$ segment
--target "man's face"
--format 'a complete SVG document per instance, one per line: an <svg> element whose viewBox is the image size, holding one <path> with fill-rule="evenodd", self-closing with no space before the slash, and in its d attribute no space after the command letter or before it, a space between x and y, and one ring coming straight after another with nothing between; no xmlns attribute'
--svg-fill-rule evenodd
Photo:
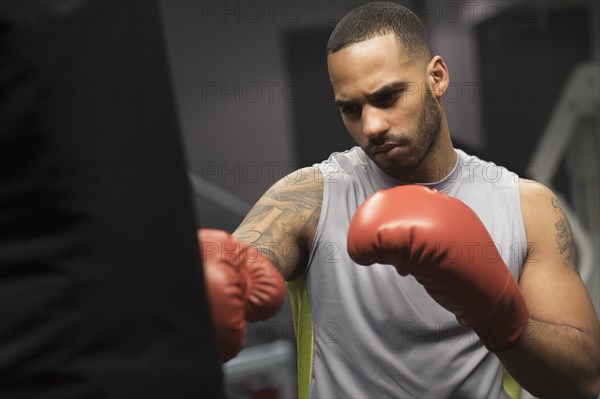
<svg viewBox="0 0 600 399"><path fill-rule="evenodd" d="M393 33L353 44L328 56L328 67L337 105L340 109L345 126L355 140L372 160L387 174L401 179L407 173L414 172L428 161L428 157L436 147L440 135L442 116L439 103L431 93L427 76L427 63L417 58L413 59L401 49Z"/></svg>

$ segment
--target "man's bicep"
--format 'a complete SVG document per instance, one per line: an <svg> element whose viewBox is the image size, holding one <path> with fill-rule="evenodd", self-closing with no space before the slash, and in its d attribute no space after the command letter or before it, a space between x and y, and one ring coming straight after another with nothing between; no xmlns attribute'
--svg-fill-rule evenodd
<svg viewBox="0 0 600 399"><path fill-rule="evenodd" d="M295 278L303 269L306 265L310 248L307 244L307 236L314 235L321 208L323 185L320 173L316 168L304 168L285 177L269 189L257 202L233 234L239 240L257 247L263 253L267 255L288 281Z"/></svg>
<svg viewBox="0 0 600 399"><path fill-rule="evenodd" d="M530 249L519 280L519 285L530 310L532 318L559 325L565 325L587 333L594 337L598 335L598 322L593 306L586 288L577 271L577 261L573 238L568 220L559 202L552 192L538 183L530 182L521 182L521 197L524 220Z"/></svg>

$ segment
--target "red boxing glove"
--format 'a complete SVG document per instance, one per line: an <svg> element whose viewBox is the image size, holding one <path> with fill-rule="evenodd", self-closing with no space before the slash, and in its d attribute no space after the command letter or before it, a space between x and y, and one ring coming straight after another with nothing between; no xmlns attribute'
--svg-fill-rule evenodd
<svg viewBox="0 0 600 399"><path fill-rule="evenodd" d="M242 244L241 253L240 271L243 277L243 281L245 288L245 312L246 320L253 322L267 319L275 314L283 305L285 298L285 283L283 277L266 256L259 251L254 247Z"/></svg>
<svg viewBox="0 0 600 399"><path fill-rule="evenodd" d="M357 210L351 222L348 234L348 253L357 264L367 265L377 263L394 265L400 275L411 274L441 306L454 313L460 324L472 327L490 351L497 351L509 348L517 342L529 318L529 311L519 288L497 250L496 246L482 222L472 210L461 201L429 188L416 185L408 185L380 191L368 198Z"/></svg>
<svg viewBox="0 0 600 399"><path fill-rule="evenodd" d="M203 258L207 289L215 324L221 359L224 362L234 357L241 349L245 342L246 321L254 322L267 319L275 314L283 305L285 298L285 284L283 278L270 261L254 247L241 243L228 233L220 230L201 229L198 232Z"/></svg>
<svg viewBox="0 0 600 399"><path fill-rule="evenodd" d="M246 325L244 307L244 289L242 277L239 271L239 265L236 249L237 245L232 236L223 231L206 229L202 229L197 232L202 258L206 287L214 325L214 331L217 341L219 358L223 363L236 356L245 344L245 337Z"/></svg>

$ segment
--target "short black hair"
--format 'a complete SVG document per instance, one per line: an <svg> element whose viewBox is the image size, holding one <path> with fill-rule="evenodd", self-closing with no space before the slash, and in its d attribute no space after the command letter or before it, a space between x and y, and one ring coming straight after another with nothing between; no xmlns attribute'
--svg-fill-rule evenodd
<svg viewBox="0 0 600 399"><path fill-rule="evenodd" d="M425 28L418 16L406 7L392 2L372 2L355 8L345 15L337 24L330 36L326 50L327 55L334 53L354 43L360 42L378 36L394 33L399 41L408 51L417 55L431 57L431 53Z"/></svg>

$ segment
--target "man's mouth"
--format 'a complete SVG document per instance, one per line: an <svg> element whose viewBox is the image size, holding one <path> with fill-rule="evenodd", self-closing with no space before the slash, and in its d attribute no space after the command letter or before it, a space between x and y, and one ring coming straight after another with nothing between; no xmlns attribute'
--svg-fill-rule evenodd
<svg viewBox="0 0 600 399"><path fill-rule="evenodd" d="M374 155L387 152L392 149L403 145L404 144L395 143L393 144L387 144L376 148L373 152Z"/></svg>
<svg viewBox="0 0 600 399"><path fill-rule="evenodd" d="M408 146L404 143L396 143L394 144L384 145L376 148L372 154L379 160L385 160L393 157L399 154L405 150Z"/></svg>

